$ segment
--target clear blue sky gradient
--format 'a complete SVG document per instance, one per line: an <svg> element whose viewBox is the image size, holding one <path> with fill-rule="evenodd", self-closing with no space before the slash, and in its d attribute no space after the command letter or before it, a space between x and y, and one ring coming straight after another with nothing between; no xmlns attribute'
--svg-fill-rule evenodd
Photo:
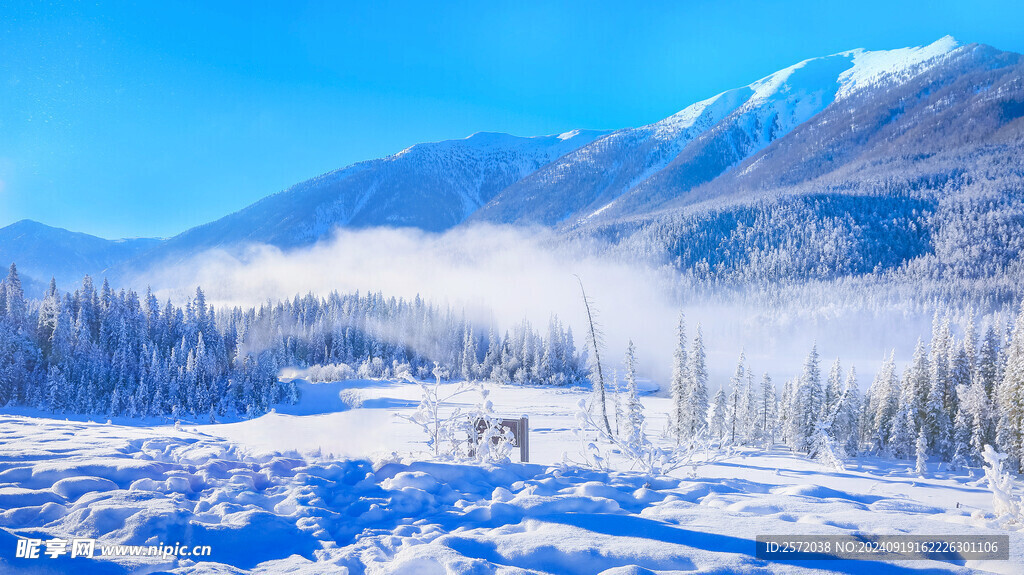
<svg viewBox="0 0 1024 575"><path fill-rule="evenodd" d="M1024 2L770 1L601 2L580 2L258 2L211 2L56 4L0 2L0 227L24 218L107 237L168 236L219 217L302 180L362 160L388 155L418 142L464 137L478 131L501 131L521 135L553 134L577 128L612 129L649 123L724 90L742 85L801 60L854 48L883 49L926 44L944 35L1024 53Z"/></svg>

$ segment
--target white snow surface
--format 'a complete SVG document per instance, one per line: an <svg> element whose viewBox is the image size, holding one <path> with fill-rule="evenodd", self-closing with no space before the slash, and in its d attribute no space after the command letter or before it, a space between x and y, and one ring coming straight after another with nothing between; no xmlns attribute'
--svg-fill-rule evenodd
<svg viewBox="0 0 1024 575"><path fill-rule="evenodd" d="M992 513L992 496L980 479L931 467L924 478L912 470L913 462L868 458L851 458L845 471L832 471L785 449L738 449L715 454L713 461L670 477L652 478L628 470L621 460L610 473L560 465L564 452L578 460L579 442L572 432L576 402L590 390L492 386L490 398L502 416L530 416L531 462L484 466L428 460L417 428L393 415L412 412L419 400L419 387L397 382L358 380L323 384L302 383L303 401L254 420L219 424L129 425L0 414L0 573L148 573L157 570L178 573L494 573L625 574L694 572L709 573L1020 573L1024 562L1021 526L1000 521ZM1010 534L1011 561L881 563L869 561L768 562L754 558L754 538L760 534ZM206 561L139 557L128 559L14 559L16 537L96 537L101 543L211 545L213 555ZM649 395L642 399L653 430L662 427L669 400ZM478 399L465 397L464 408Z"/></svg>
<svg viewBox="0 0 1024 575"><path fill-rule="evenodd" d="M951 36L946 36L929 45L882 51L868 51L861 49L843 53L852 57L853 66L842 74L839 79L843 86L840 91L840 98L858 89L872 86L884 77L894 77L909 73L916 68L930 62L935 63L937 59L960 47L960 43Z"/></svg>

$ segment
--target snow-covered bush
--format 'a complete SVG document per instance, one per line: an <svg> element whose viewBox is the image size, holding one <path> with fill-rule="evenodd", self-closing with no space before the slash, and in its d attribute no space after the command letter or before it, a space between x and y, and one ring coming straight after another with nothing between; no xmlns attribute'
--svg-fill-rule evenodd
<svg viewBox="0 0 1024 575"><path fill-rule="evenodd" d="M700 431L686 441L676 440L672 447L664 448L652 442L647 433L647 423L640 400L636 376L635 348L630 340L625 357L626 378L626 392L625 405L621 406L618 395L618 384L616 380L615 405L623 407L624 413L619 415L616 408L617 427L612 431L602 409L600 422L595 417L592 408L604 399L604 395L596 395L592 405L588 406L586 399L581 399L578 404L576 434L583 446L584 465L599 469L609 469L611 460L602 453L598 443L588 439L596 431L599 441L612 444L617 452L629 461L632 469L640 469L649 476L665 475L684 466L692 465L695 473L698 452L709 453L704 440L704 430ZM567 465L571 463L566 455L563 459ZM669 426L673 425L670 417Z"/></svg>
<svg viewBox="0 0 1024 575"><path fill-rule="evenodd" d="M442 381L449 373L435 361L433 372L436 380L432 383L424 381L415 381L421 388L421 400L415 412L410 416L398 414L397 417L407 420L419 426L427 436L427 445L434 457L450 457L454 455L455 439L458 430L464 426L464 417L458 407L444 415L445 404L455 397L472 391L473 387L467 382L463 382L452 390L442 390Z"/></svg>
<svg viewBox="0 0 1024 575"><path fill-rule="evenodd" d="M357 370L357 376L361 379L379 379L385 377L386 373L388 370L380 357L374 357L372 358L367 358L362 362Z"/></svg>
<svg viewBox="0 0 1024 575"><path fill-rule="evenodd" d="M985 464L984 470L986 479L993 496L993 509L995 514L1000 517L1006 517L1014 521L1021 521L1021 502L1014 499L1012 492L1013 480L1009 473L1003 471L1003 461L1007 458L1006 454L995 451L991 446L986 444L982 454Z"/></svg>
<svg viewBox="0 0 1024 575"><path fill-rule="evenodd" d="M816 425L816 430L809 455L831 469L838 471L844 470L845 466L842 455L842 448L836 444L829 433L830 426L824 422L818 422Z"/></svg>
<svg viewBox="0 0 1024 575"><path fill-rule="evenodd" d="M477 388L480 394L480 399L475 410L467 419L470 423L470 427L467 431L467 457L482 463L494 463L508 461L513 450L514 436L509 428L501 426L501 418L496 415L493 408L493 404L489 398L489 391L479 382Z"/></svg>
<svg viewBox="0 0 1024 575"><path fill-rule="evenodd" d="M421 388L421 401L416 411L410 416L397 416L417 424L427 436L427 444L434 457L455 460L472 460L483 463L507 461L512 450L514 437L509 429L500 425L501 419L495 414L489 393L482 382L461 382L446 390L442 388L442 383L449 375L447 370L436 363L433 372L434 382L416 382ZM448 404L454 398L474 391L479 393L479 400L474 409L465 413L459 407L450 408ZM406 369L402 374L407 381L411 380Z"/></svg>
<svg viewBox="0 0 1024 575"><path fill-rule="evenodd" d="M343 363L332 363L334 364L316 365L312 366L307 369L305 379L311 382L328 382L349 380L355 378L355 370L347 364Z"/></svg>
<svg viewBox="0 0 1024 575"><path fill-rule="evenodd" d="M690 465L695 469L698 464L709 462L710 452L702 433L684 443L663 447L651 442L647 434L647 423L643 418L630 420L621 434L610 434L596 421L587 408L586 399L581 399L576 413L577 427L575 431L582 443L583 465L601 470L611 469L611 458L603 453L598 443L608 443L630 463L630 469L639 470L650 476L667 475L676 470ZM597 436L597 441L589 440L595 431ZM572 463L567 456L562 459L568 464Z"/></svg>

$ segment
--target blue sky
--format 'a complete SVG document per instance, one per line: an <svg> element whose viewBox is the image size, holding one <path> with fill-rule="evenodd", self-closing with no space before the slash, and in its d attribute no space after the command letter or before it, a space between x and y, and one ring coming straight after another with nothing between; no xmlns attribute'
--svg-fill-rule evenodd
<svg viewBox="0 0 1024 575"><path fill-rule="evenodd" d="M309 177L358 161L390 154L418 142L464 137L476 131L502 131L522 135L558 133L576 128L608 129L647 124L721 91L743 85L800 60L859 47L881 49L927 44L949 33L963 42L983 42L1005 50L1024 52L1024 2L768 2L719 0L640 3L612 2L423 2L214 2L50 4L0 2L0 226L25 218L106 237L167 236L219 217Z"/></svg>

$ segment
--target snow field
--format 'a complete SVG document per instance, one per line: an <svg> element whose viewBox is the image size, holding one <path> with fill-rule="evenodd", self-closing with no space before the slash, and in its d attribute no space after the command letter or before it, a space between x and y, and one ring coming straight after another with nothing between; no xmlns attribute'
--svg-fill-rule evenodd
<svg viewBox="0 0 1024 575"><path fill-rule="evenodd" d="M691 572L732 573L884 573L977 572L1019 573L1024 561L1021 533L993 517L991 495L980 481L931 468L926 479L911 471L913 463L868 458L851 460L846 471L832 471L785 450L738 449L718 455L714 461L670 478L651 478L626 470L607 472L560 466L563 450L572 458L580 445L571 430L575 405L583 390L495 387L490 396L502 415L530 415L533 463L481 466L425 461L416 428L392 415L414 410L419 390L414 386L374 380L313 385L299 405L249 421L222 424L143 427L0 414L0 572L46 569L75 573L171 571L177 573L512 573L605 574ZM859 532L879 534L1010 534L1012 561L957 564L930 562L879 563L838 561L771 563L755 559L753 540L759 534L848 534ZM15 537L94 537L106 543L211 545L209 561L151 558L30 560L14 558ZM669 400L646 395L644 404L653 429L662 425L656 414L667 410Z"/></svg>

